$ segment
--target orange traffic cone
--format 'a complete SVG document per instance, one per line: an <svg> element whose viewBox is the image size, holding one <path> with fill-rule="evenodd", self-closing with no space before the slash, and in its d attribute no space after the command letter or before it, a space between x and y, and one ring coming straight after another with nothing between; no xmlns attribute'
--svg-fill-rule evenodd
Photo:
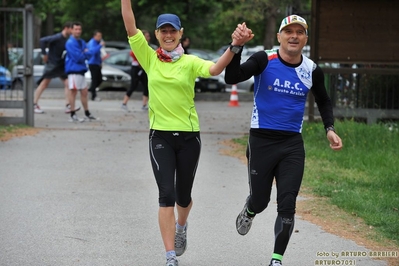
<svg viewBox="0 0 399 266"><path fill-rule="evenodd" d="M232 89L231 93L229 106L234 107L235 107L239 106L238 97L237 88L236 84L234 84L232 85Z"/></svg>

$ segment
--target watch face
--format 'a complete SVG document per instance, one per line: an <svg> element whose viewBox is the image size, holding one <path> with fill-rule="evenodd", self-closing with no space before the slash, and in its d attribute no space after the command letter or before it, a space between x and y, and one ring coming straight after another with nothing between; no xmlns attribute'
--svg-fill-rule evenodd
<svg viewBox="0 0 399 266"><path fill-rule="evenodd" d="M242 47L232 46L231 49L232 52L236 54L238 54L240 52L241 48Z"/></svg>

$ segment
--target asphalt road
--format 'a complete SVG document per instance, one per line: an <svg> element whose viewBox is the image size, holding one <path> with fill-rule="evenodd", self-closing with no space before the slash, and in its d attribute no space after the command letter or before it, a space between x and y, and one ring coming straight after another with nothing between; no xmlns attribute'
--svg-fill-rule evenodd
<svg viewBox="0 0 399 266"><path fill-rule="evenodd" d="M42 129L38 134L14 139L0 143L0 265L36 266L103 265L159 266L165 263L164 252L157 221L158 199L156 186L151 169L148 151L148 129L147 112L141 110L139 96L128 103L132 111L127 113L120 109L120 100L109 98L100 102L90 102L89 106L94 116L101 117L98 122L71 123L64 112L62 97L50 97L51 93L47 92L39 104L47 113L35 116L35 126ZM193 192L194 205L189 219L188 250L179 260L181 266L223 265L234 266L249 266L268 265L273 249L274 236L273 230L276 214L275 193L267 210L256 217L250 232L244 238L235 231L235 218L241 210L248 192L246 166L236 158L222 155L219 150L225 148L221 141L241 136L248 131L252 102L240 102L240 107L228 107L228 101L197 101L197 107L201 124L202 152ZM363 266L388 265L382 261L368 257L368 250L352 241L327 233L317 226L297 217L296 227L283 260L284 265L307 266L334 261L335 265L359 265ZM340 256L342 251L355 252L345 258Z"/></svg>

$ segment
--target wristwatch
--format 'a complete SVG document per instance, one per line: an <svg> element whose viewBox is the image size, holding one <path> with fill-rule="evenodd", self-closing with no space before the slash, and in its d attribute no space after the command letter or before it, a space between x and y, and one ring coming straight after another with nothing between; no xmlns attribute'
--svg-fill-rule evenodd
<svg viewBox="0 0 399 266"><path fill-rule="evenodd" d="M328 133L328 131L332 131L335 132L335 130L334 126L330 125L332 126L327 127L326 129L326 133Z"/></svg>
<svg viewBox="0 0 399 266"><path fill-rule="evenodd" d="M244 46L240 46L230 45L229 49L235 54L238 54L242 51L243 47Z"/></svg>

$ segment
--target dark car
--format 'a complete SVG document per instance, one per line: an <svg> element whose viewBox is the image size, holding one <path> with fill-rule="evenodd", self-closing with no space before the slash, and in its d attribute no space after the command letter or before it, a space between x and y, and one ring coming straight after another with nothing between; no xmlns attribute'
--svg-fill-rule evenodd
<svg viewBox="0 0 399 266"><path fill-rule="evenodd" d="M198 92L225 92L226 86L226 85L222 79L221 80L219 76L212 76L208 78L197 77L195 85L195 90Z"/></svg>
<svg viewBox="0 0 399 266"><path fill-rule="evenodd" d="M196 86L195 88L197 92L225 92L226 86L224 79L222 76L218 75L219 76L214 76L207 78L198 77L196 80ZM212 61L216 62L220 56L220 55L213 51L204 49L193 48L189 48L188 53L199 57L203 59Z"/></svg>

